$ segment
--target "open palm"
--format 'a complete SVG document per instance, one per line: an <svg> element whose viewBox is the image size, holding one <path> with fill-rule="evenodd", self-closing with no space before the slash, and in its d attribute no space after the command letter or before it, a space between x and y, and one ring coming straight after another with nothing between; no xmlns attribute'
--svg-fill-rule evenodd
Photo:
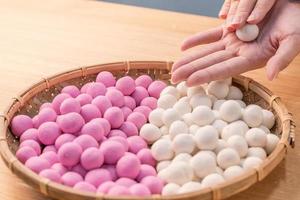
<svg viewBox="0 0 300 200"><path fill-rule="evenodd" d="M300 19L300 4L290 3L286 0L279 0L269 14L263 19L259 25L260 29L259 37L253 42L243 42L238 39L234 33L226 31L223 27L219 27L203 32L197 34L187 39L182 45L182 49L185 50L201 44L205 44L199 51L180 59L173 65L172 72L172 82L177 83L183 80L187 80L187 84L191 86L204 83L210 81L225 78L251 70L266 66L268 79L272 80L282 70L287 66L300 51L300 23L296 20Z"/></svg>

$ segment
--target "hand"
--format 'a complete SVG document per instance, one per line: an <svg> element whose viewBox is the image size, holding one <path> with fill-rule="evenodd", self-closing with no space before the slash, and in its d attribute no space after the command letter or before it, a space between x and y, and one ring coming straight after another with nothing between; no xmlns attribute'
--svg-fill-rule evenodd
<svg viewBox="0 0 300 200"><path fill-rule="evenodd" d="M267 14L271 9L276 2L276 0L225 0L225 1L219 13L219 17L223 19L226 19L226 27L229 31L233 31L243 26L246 22L252 24L257 24L262 21Z"/></svg>
<svg viewBox="0 0 300 200"><path fill-rule="evenodd" d="M235 33L227 32L223 35L223 29L221 26L192 36L183 42L182 47L182 51L201 44L205 44L200 50L182 58L175 62L172 69L172 82L177 83L183 80L187 80L187 85L191 86L219 79L225 78L251 70L257 69L266 65L267 76L270 80L274 79L280 71L287 67L288 65L300 51L300 23L298 22L300 18L300 4L295 3L291 3L286 0L278 0L271 12L258 24L260 28L260 33L257 39L252 42L242 42L236 37Z"/></svg>

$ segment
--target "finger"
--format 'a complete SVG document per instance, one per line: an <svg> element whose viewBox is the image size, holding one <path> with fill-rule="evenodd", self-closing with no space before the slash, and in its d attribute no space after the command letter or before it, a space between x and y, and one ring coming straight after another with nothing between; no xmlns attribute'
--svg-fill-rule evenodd
<svg viewBox="0 0 300 200"><path fill-rule="evenodd" d="M268 80L272 80L277 76L279 72L286 68L299 53L300 51L300 36L298 39L292 38L290 37L280 42L279 47L274 56L270 58L266 66Z"/></svg>
<svg viewBox="0 0 300 200"><path fill-rule="evenodd" d="M251 23L252 24L256 24L260 22L266 15L272 7L275 4L276 0L257 0L257 2L253 10L247 20L247 22Z"/></svg>
<svg viewBox="0 0 300 200"><path fill-rule="evenodd" d="M219 27L213 28L209 30L202 32L196 34L189 37L185 40L184 41L181 47L181 48L183 51L193 47L201 44L205 44L209 43L214 42L221 39L222 35L222 28L220 25Z"/></svg>
<svg viewBox="0 0 300 200"><path fill-rule="evenodd" d="M231 0L225 0L221 9L219 13L219 18L224 19L226 19L228 12L229 12Z"/></svg>
<svg viewBox="0 0 300 200"><path fill-rule="evenodd" d="M252 67L250 62L244 57L238 56L216 64L206 68L198 71L192 74L187 80L187 85L189 86L193 86L205 83L211 81L215 80L224 79L244 72L249 70Z"/></svg>
<svg viewBox="0 0 300 200"><path fill-rule="evenodd" d="M233 20L233 18L237 10L239 3L239 1L237 0L232 0L229 11L227 17L226 22L226 26L227 30L232 32L233 31L235 30L231 28L233 27L230 26Z"/></svg>
<svg viewBox="0 0 300 200"><path fill-rule="evenodd" d="M189 55L187 55L183 57L174 63L172 67L172 73L182 66L193 61L197 59L205 56L217 51L223 50L225 48L223 44L224 43L218 42L214 43L213 43L202 46L200 49L195 52L193 52Z"/></svg>
<svg viewBox="0 0 300 200"><path fill-rule="evenodd" d="M240 0L240 1L237 8L235 15L234 15L232 23L229 25L234 29L236 29L243 26L246 23L247 19L249 16L255 5L257 0Z"/></svg>
<svg viewBox="0 0 300 200"><path fill-rule="evenodd" d="M181 67L172 74L172 83L177 83L183 80L185 80L192 74L197 71L216 64L231 58L235 55L232 52L224 50L221 51L215 52L202 58L200 58L196 60Z"/></svg>

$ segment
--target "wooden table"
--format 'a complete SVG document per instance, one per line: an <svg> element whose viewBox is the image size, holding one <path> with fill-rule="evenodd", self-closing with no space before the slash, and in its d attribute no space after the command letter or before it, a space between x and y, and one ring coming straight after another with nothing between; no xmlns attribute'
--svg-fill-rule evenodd
<svg viewBox="0 0 300 200"><path fill-rule="evenodd" d="M106 62L129 60L176 60L180 55L179 46L181 41L190 34L218 25L221 21L206 17L140 8L92 1L72 0L55 0L47 1L31 0L23 1L13 0L7 1L0 1L0 77L0 110L4 110L11 98L16 96L18 92L35 82L54 73L82 66ZM229 199L232 200L244 199L259 200L281 200L285 199L294 200L300 199L300 172L299 168L300 162L300 146L296 146L295 149L290 149L287 157L266 179L247 190ZM289 110L293 112L296 123L300 124L300 57L298 56L288 69L281 73L278 79L272 82L266 80L264 69L251 72L246 74L268 87L283 99ZM1 159L0 164L0 200L6 200L47 199L28 186L9 171Z"/></svg>

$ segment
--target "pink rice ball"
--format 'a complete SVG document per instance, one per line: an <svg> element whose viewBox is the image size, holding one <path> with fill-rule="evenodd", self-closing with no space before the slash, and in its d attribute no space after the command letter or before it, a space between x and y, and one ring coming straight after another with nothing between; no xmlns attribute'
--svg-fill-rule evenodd
<svg viewBox="0 0 300 200"><path fill-rule="evenodd" d="M106 169L110 174L112 181L116 181L118 177L117 174L116 170L115 165L102 165L101 169L102 167L102 169Z"/></svg>
<svg viewBox="0 0 300 200"><path fill-rule="evenodd" d="M83 93L87 93L87 91L88 87L94 82L89 82L85 84L81 87L80 91L83 95Z"/></svg>
<svg viewBox="0 0 300 200"><path fill-rule="evenodd" d="M72 142L76 137L74 135L66 133L63 134L59 136L58 137L55 142L55 146L57 150L58 149L64 144L68 142Z"/></svg>
<svg viewBox="0 0 300 200"><path fill-rule="evenodd" d="M128 151L129 147L129 146L128 142L126 138L121 136L112 136L114 137L110 137L109 140L112 141L116 141L122 144L126 152Z"/></svg>
<svg viewBox="0 0 300 200"><path fill-rule="evenodd" d="M82 181L77 183L76 183L73 188L79 190L87 192L96 192L96 190L97 190L95 186L87 182Z"/></svg>
<svg viewBox="0 0 300 200"><path fill-rule="evenodd" d="M97 106L97 107L103 115L105 113L108 108L112 107L112 104L109 98L105 96L99 96L95 97L92 101L92 104L96 106Z"/></svg>
<svg viewBox="0 0 300 200"><path fill-rule="evenodd" d="M38 142L39 142L38 137L38 130L34 128L31 128L27 130L21 135L20 140L21 143L26 140L30 140L28 139L34 140Z"/></svg>
<svg viewBox="0 0 300 200"><path fill-rule="evenodd" d="M150 96L155 98L158 99L162 90L168 85L162 81L155 80L157 81L154 81L150 84L148 88L148 92Z"/></svg>
<svg viewBox="0 0 300 200"><path fill-rule="evenodd" d="M100 95L105 95L106 91L106 89L105 85L99 82L95 83L93 83L88 86L86 92L88 94L94 98Z"/></svg>
<svg viewBox="0 0 300 200"><path fill-rule="evenodd" d="M27 130L31 128L33 128L33 124L32 120L29 116L25 115L17 115L12 119L11 126L12 131L15 136L19 137Z"/></svg>
<svg viewBox="0 0 300 200"><path fill-rule="evenodd" d="M159 178L155 176L147 176L142 179L141 184L142 184L148 187L152 194L161 194L162 189L164 185L163 181Z"/></svg>
<svg viewBox="0 0 300 200"><path fill-rule="evenodd" d="M146 106L153 110L157 108L157 99L153 97L147 97L143 99L140 104L142 106Z"/></svg>
<svg viewBox="0 0 300 200"><path fill-rule="evenodd" d="M132 113L132 110L130 108L123 106L121 109L123 113L124 117L125 121L126 120L128 116Z"/></svg>
<svg viewBox="0 0 300 200"><path fill-rule="evenodd" d="M84 93L79 95L75 98L78 102L79 102L81 106L88 104L89 104L91 103L93 99L90 95Z"/></svg>
<svg viewBox="0 0 300 200"><path fill-rule="evenodd" d="M130 95L134 92L135 88L135 83L134 79L129 76L124 76L126 77L123 77L117 80L116 84L116 88L120 91L125 95Z"/></svg>
<svg viewBox="0 0 300 200"><path fill-rule="evenodd" d="M139 129L144 125L147 121L146 117L142 114L138 112L134 112L132 113L128 116L126 121L131 122Z"/></svg>
<svg viewBox="0 0 300 200"><path fill-rule="evenodd" d="M129 178L121 177L123 178L119 178L118 181L117 179L115 183L118 185L123 185L121 186L129 187L137 183L136 181Z"/></svg>
<svg viewBox="0 0 300 200"><path fill-rule="evenodd" d="M120 130L124 132L127 136L128 137L138 135L138 130L134 123L127 121L125 122L121 125Z"/></svg>
<svg viewBox="0 0 300 200"><path fill-rule="evenodd" d="M140 170L140 171L136 179L137 181L141 182L141 181L144 177L151 176L155 176L157 175L156 171L153 166L148 165L144 164L142 164Z"/></svg>
<svg viewBox="0 0 300 200"><path fill-rule="evenodd" d="M99 186L97 190L97 193L106 194L107 194L110 189L116 185L117 184L111 181L106 181L108 182L105 182L100 185Z"/></svg>
<svg viewBox="0 0 300 200"><path fill-rule="evenodd" d="M110 122L111 126L111 128L119 128L122 124L124 121L124 117L123 113L121 109L117 107L112 107L108 109L104 114L104 119L108 120Z"/></svg>
<svg viewBox="0 0 300 200"><path fill-rule="evenodd" d="M60 127L59 127L57 123L53 122L46 122L42 124L41 125L38 129L38 137L40 142L45 145L51 145L55 143L55 141L57 138L61 133Z"/></svg>
<svg viewBox="0 0 300 200"><path fill-rule="evenodd" d="M74 166L79 163L82 152L83 151L80 145L74 142L68 142L64 144L63 144L58 151L58 155L60 163L61 163L65 166L70 167Z"/></svg>
<svg viewBox="0 0 300 200"><path fill-rule="evenodd" d="M53 110L53 107L51 103L49 102L45 102L47 103L44 103L40 106L39 111L40 111L45 108L52 108Z"/></svg>
<svg viewBox="0 0 300 200"><path fill-rule="evenodd" d="M85 177L85 176L87 172L87 171L80 163L78 164L74 166L73 166L71 171L73 171L79 174L83 177Z"/></svg>
<svg viewBox="0 0 300 200"><path fill-rule="evenodd" d="M20 148L24 147L25 146L32 147L30 148L34 149L38 156L39 155L41 154L41 149L40 145L37 141L29 139L30 140L26 140L21 143L19 147Z"/></svg>
<svg viewBox="0 0 300 200"><path fill-rule="evenodd" d="M88 172L85 177L85 181L88 182L96 187L97 187L103 183L109 181L111 181L111 177L109 172L107 170L103 169L95 169Z"/></svg>
<svg viewBox="0 0 300 200"><path fill-rule="evenodd" d="M116 129L112 130L111 130L108 136L110 138L117 136L124 137L122 138L127 138L127 136L123 131Z"/></svg>
<svg viewBox="0 0 300 200"><path fill-rule="evenodd" d="M116 167L117 173L119 177L124 177L134 179L137 177L140 171L140 167L141 165L139 160L136 155L132 154L127 154L118 160Z"/></svg>
<svg viewBox="0 0 300 200"><path fill-rule="evenodd" d="M101 141L104 136L104 130L103 126L99 123L98 123L95 121L91 121L87 123L82 127L81 132L81 134L84 134L92 136L97 141Z"/></svg>
<svg viewBox="0 0 300 200"><path fill-rule="evenodd" d="M148 75L142 75L138 77L137 77L135 81L136 86L140 86L145 88L146 90L148 87L152 82L152 78Z"/></svg>
<svg viewBox="0 0 300 200"><path fill-rule="evenodd" d="M83 106L82 105L80 113L83 118L84 118L85 122L88 122L92 120L93 119L97 118L101 118L102 116L101 112L100 111L97 106L96 106L92 104L87 104Z"/></svg>
<svg viewBox="0 0 300 200"><path fill-rule="evenodd" d="M136 104L135 99L130 96L124 96L124 106L130 108L132 111L136 106Z"/></svg>
<svg viewBox="0 0 300 200"><path fill-rule="evenodd" d="M69 98L73 98L68 94L64 93L60 93L62 94L59 94L54 98L52 102L52 106L55 111L57 114L61 114L60 112L60 108L63 101Z"/></svg>
<svg viewBox="0 0 300 200"><path fill-rule="evenodd" d="M99 149L94 147L90 147L83 151L83 152L81 155L80 162L83 167L87 170L89 170L101 167L104 161L104 157L102 153Z"/></svg>
<svg viewBox="0 0 300 200"><path fill-rule="evenodd" d="M39 117L38 115L37 115L33 117L32 120L33 126L34 128L38 128L40 126Z"/></svg>
<svg viewBox="0 0 300 200"><path fill-rule="evenodd" d="M137 86L139 87L136 87L135 91L130 95L135 99L136 103L137 106L141 104L139 103L145 98L149 96L148 91L143 87Z"/></svg>
<svg viewBox="0 0 300 200"><path fill-rule="evenodd" d="M135 108L133 112L138 112L144 115L147 120L148 118L148 117L152 110L148 107L146 106L139 106Z"/></svg>
<svg viewBox="0 0 300 200"><path fill-rule="evenodd" d="M47 169L51 167L50 163L45 159L40 157L35 156L30 158L25 162L25 166L27 167L36 173L40 173L42 170Z"/></svg>
<svg viewBox="0 0 300 200"><path fill-rule="evenodd" d="M109 89L106 93L105 95L110 101L113 106L121 107L124 106L124 95L119 90L115 89Z"/></svg>
<svg viewBox="0 0 300 200"><path fill-rule="evenodd" d="M135 136L131 136L127 138L128 143L129 147L129 151L135 154L137 154L140 150L148 147L146 141L141 137L137 135Z"/></svg>
<svg viewBox="0 0 300 200"><path fill-rule="evenodd" d="M53 152L57 153L57 150L55 146L53 145L47 145L49 146L45 146L42 152L43 152L43 153L52 151Z"/></svg>
<svg viewBox="0 0 300 200"><path fill-rule="evenodd" d="M111 130L111 126L108 120L107 120L103 118L97 118L92 120L89 122L97 123L101 125L104 131L104 136L108 136L108 135Z"/></svg>
<svg viewBox="0 0 300 200"><path fill-rule="evenodd" d="M39 176L41 176L55 182L60 183L61 175L56 170L52 169L46 169L42 170L39 174Z"/></svg>
<svg viewBox="0 0 300 200"><path fill-rule="evenodd" d="M125 152L125 148L120 142L111 140L106 140L101 144L100 149L104 156L104 162L107 164L114 164L123 156Z"/></svg>
<svg viewBox="0 0 300 200"><path fill-rule="evenodd" d="M62 89L61 93L65 93L70 95L71 97L75 98L79 95L80 95L81 92L80 91L75 85L68 85L70 86L66 86Z"/></svg>
<svg viewBox="0 0 300 200"><path fill-rule="evenodd" d="M131 195L143 197L146 196L150 196L151 194L150 190L144 185L142 184L134 184L136 185L132 185L129 189L129 190L131 194Z"/></svg>
<svg viewBox="0 0 300 200"><path fill-rule="evenodd" d="M45 159L49 162L51 166L54 164L59 162L59 159L57 153L56 153L52 151L48 151L50 152L45 152L40 155L40 157Z"/></svg>
<svg viewBox="0 0 300 200"><path fill-rule="evenodd" d="M137 156L140 160L142 164L145 164L150 165L154 167L156 165L156 161L152 155L151 150L147 148L143 148L145 149L141 149L137 154Z"/></svg>
<svg viewBox="0 0 300 200"><path fill-rule="evenodd" d="M97 75L96 80L96 82L100 82L104 84L106 87L110 87L115 85L116 81L116 79L111 72L106 71L102 71L104 72L101 72Z"/></svg>
<svg viewBox="0 0 300 200"><path fill-rule="evenodd" d="M57 115L54 109L52 108L45 108L41 110L37 116L37 122L35 122L35 127L37 127L37 128L42 124L46 122L55 122L57 117Z"/></svg>
<svg viewBox="0 0 300 200"><path fill-rule="evenodd" d="M85 122L81 115L77 113L73 112L71 113L70 113L58 116L57 121L58 124L61 130L66 133L70 133L74 134L79 132L77 131L80 131Z"/></svg>
<svg viewBox="0 0 300 200"><path fill-rule="evenodd" d="M56 163L52 165L51 168L52 169L58 172L61 176L67 172L69 170L67 168L60 163Z"/></svg>
<svg viewBox="0 0 300 200"><path fill-rule="evenodd" d="M60 112L61 114L65 114L74 112L76 113L80 113L81 109L81 105L80 105L79 101L75 100L77 99L72 98L68 98L64 100L61 104L60 108Z"/></svg>
<svg viewBox="0 0 300 200"><path fill-rule="evenodd" d="M81 135L79 136L72 141L75 143L76 143L81 146L82 150L84 150L90 147L94 147L98 148L98 143L95 139L95 138L89 135Z"/></svg>
<svg viewBox="0 0 300 200"><path fill-rule="evenodd" d="M83 177L79 174L75 172L71 171L69 171L62 175L61 179L61 183L62 183L67 186L73 187L75 185L79 182L83 181Z"/></svg>
<svg viewBox="0 0 300 200"><path fill-rule="evenodd" d="M121 195L130 195L129 189L126 187L118 185L113 186L108 192L108 195L120 196Z"/></svg>
<svg viewBox="0 0 300 200"><path fill-rule="evenodd" d="M37 155L36 151L32 148L28 146L24 146L24 147L19 148L16 153L16 156L20 162L21 161L24 164L28 159L32 157L36 157Z"/></svg>

